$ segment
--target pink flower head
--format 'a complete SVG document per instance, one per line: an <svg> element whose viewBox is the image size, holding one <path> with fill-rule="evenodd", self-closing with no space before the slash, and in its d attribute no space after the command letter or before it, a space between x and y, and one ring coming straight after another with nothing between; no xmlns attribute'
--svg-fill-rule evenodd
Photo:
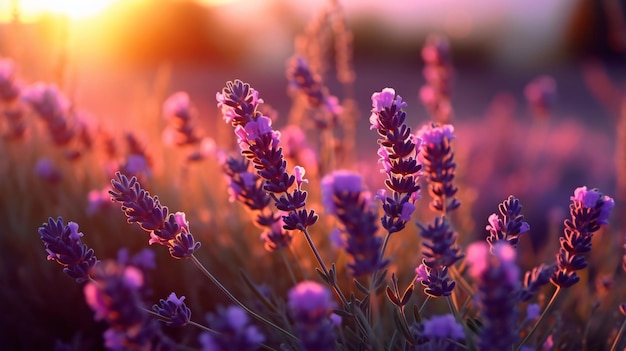
<svg viewBox="0 0 626 351"><path fill-rule="evenodd" d="M332 95L325 98L324 104L327 110L332 114L336 116L340 116L343 111L343 109L337 97Z"/></svg>
<svg viewBox="0 0 626 351"><path fill-rule="evenodd" d="M489 247L487 243L483 242L478 242L470 244L467 248L466 253L466 261L469 266L469 274L472 278L477 279L481 276L484 271L488 268L490 255L489 251Z"/></svg>
<svg viewBox="0 0 626 351"><path fill-rule="evenodd" d="M434 145L442 143L444 138L447 138L448 141L453 140L455 137L453 133L455 128L452 125L448 124L441 126L435 126L428 124L422 127L416 134L418 138L422 139L423 143L429 145Z"/></svg>
<svg viewBox="0 0 626 351"><path fill-rule="evenodd" d="M488 219L489 225L486 226L486 230L493 230L491 229L498 231L502 230L502 222L498 215L494 213L488 217ZM521 229L520 232L522 232Z"/></svg>
<svg viewBox="0 0 626 351"><path fill-rule="evenodd" d="M301 184L304 183L309 183L308 179L304 179L305 170L303 167L299 166L295 166L293 172L295 176L297 187L299 191L301 188Z"/></svg>
<svg viewBox="0 0 626 351"><path fill-rule="evenodd" d="M420 282L428 280L429 276L428 268L424 264L420 264L415 270L416 276L416 280L419 284Z"/></svg>
<svg viewBox="0 0 626 351"><path fill-rule="evenodd" d="M104 209L112 205L108 191L110 191L108 187L99 190L95 189L89 191L88 196L88 206L86 212L89 217Z"/></svg>
<svg viewBox="0 0 626 351"><path fill-rule="evenodd" d="M313 318L327 315L335 306L335 302L332 298L332 294L325 286L313 281L303 281L291 289L288 293L288 305L291 311L295 312L297 315L304 314Z"/></svg>
<svg viewBox="0 0 626 351"><path fill-rule="evenodd" d="M189 95L185 92L180 91L173 94L164 102L163 107L163 114L164 118L168 119L175 116L185 118L189 116L190 112L190 102Z"/></svg>
<svg viewBox="0 0 626 351"><path fill-rule="evenodd" d="M46 119L53 119L64 115L70 107L70 102L58 89L56 85L50 85L40 82L38 82L26 88L23 94L23 99L32 106L35 111L42 117Z"/></svg>
<svg viewBox="0 0 626 351"><path fill-rule="evenodd" d="M176 222L184 232L189 233L189 223L186 219L186 214L183 212L178 212L174 213L174 217L176 221Z"/></svg>

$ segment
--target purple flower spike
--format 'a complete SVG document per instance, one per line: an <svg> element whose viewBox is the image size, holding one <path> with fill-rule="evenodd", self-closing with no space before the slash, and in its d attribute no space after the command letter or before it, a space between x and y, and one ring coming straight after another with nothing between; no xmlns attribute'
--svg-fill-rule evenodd
<svg viewBox="0 0 626 351"><path fill-rule="evenodd" d="M161 316L167 319L166 325L170 327L181 327L186 325L190 321L191 315L191 311L184 302L185 296L178 298L173 291L168 297L167 300L160 299L158 304L153 305L152 309Z"/></svg>
<svg viewBox="0 0 626 351"><path fill-rule="evenodd" d="M578 282L579 278L576 271L586 268L587 264L584 254L588 253L592 248L592 238L594 233L599 230L602 225L606 225L612 209L615 205L612 198L601 193L596 189L587 190L587 187L579 187L574 191L574 195L570 198L572 202L569 207L571 218L564 221L565 227L563 235L560 239L560 249L556 256L557 268L553 273L550 280L554 285L565 288L570 287Z"/></svg>
<svg viewBox="0 0 626 351"><path fill-rule="evenodd" d="M382 165L381 173L386 174L385 186L393 193L389 196L379 196L383 203L384 216L380 219L382 226L391 234L402 230L410 218L411 206L406 206L407 202L413 206L419 194L420 187L418 183L422 165L417 161L418 147L420 141L411 134L411 128L405 123L406 113L401 109L406 106L401 97L391 88L385 88L381 92L377 92L372 95L372 105L370 121L371 129L376 129L379 136L378 142L379 146L378 154L380 157L379 161Z"/></svg>
<svg viewBox="0 0 626 351"><path fill-rule="evenodd" d="M518 199L510 195L508 199L499 204L499 210L501 217L496 214L491 214L488 220L489 224L485 229L489 231L489 235L486 239L492 249L493 245L499 241L504 240L508 241L513 247L517 247L519 241L519 237L530 230L530 227L528 223L524 221L524 217L521 213L522 207Z"/></svg>
<svg viewBox="0 0 626 351"><path fill-rule="evenodd" d="M78 224L71 222L65 225L62 218L58 217L56 221L50 217L38 230L41 239L45 246L48 260L54 260L65 268L62 269L66 274L75 279L77 283L82 283L88 280L90 270L99 262L94 254L94 251L81 242L82 233L78 231Z"/></svg>
<svg viewBox="0 0 626 351"><path fill-rule="evenodd" d="M516 251L507 241L501 241L493 246L493 256L489 252L489 246L484 242L478 242L470 245L467 249L467 262L470 267L470 276L475 280L476 292L475 296L484 327L480 333L479 350L504 350L511 349L517 342L518 336L516 332L518 311L516 307L519 285L519 270L515 262Z"/></svg>
<svg viewBox="0 0 626 351"><path fill-rule="evenodd" d="M437 212L444 214L456 209L461 205L455 196L458 190L453 183L455 173L456 165L450 142L454 139L453 130L453 126L449 125L440 126L435 124L431 124L422 127L416 134L418 138L422 140L421 148L425 174L429 187L429 193L433 199L430 204L431 209Z"/></svg>
<svg viewBox="0 0 626 351"><path fill-rule="evenodd" d="M287 74L291 87L301 92L305 95L310 106L314 108L324 107L331 114L336 116L341 114L342 110L337 98L329 94L327 89L323 84L320 76L312 72L306 60L301 57L292 57L288 63ZM321 126L326 125L321 121L316 121Z"/></svg>
<svg viewBox="0 0 626 351"><path fill-rule="evenodd" d="M362 189L362 177L355 173L339 170L325 176L322 180L322 200L329 214L335 214L342 226L341 231L346 237L344 249L352 258L352 262L348 264L354 276L369 274L385 267L389 261L383 261L380 255L383 239L375 235L378 229L376 222L377 215L370 204L370 195Z"/></svg>
<svg viewBox="0 0 626 351"><path fill-rule="evenodd" d="M237 80L233 82L227 82L226 87L216 97L226 122L231 124L235 129L242 155L253 163L257 173L264 181L263 188L270 196L279 210L287 212L283 217L284 229L305 231L307 227L315 223L318 217L313 210L306 210L306 204L307 192L300 189L303 181L301 169L296 169L298 179L286 171L287 165L280 142L280 133L272 128L270 119L262 115L258 108L262 100L258 98L258 92L251 88L249 84Z"/></svg>
<svg viewBox="0 0 626 351"><path fill-rule="evenodd" d="M119 180L112 179L113 190L108 191L113 201L121 203L121 208L127 217L128 223L137 223L145 231L149 233L150 237L149 244L156 243L168 247L171 256L177 259L188 258L200 247L200 243L195 241L189 230L189 225L183 212L170 213L167 207L161 205L157 196L153 197L142 187L134 176L130 180L125 175L118 172L117 176Z"/></svg>
<svg viewBox="0 0 626 351"><path fill-rule="evenodd" d="M333 328L333 322L330 316L335 304L332 298L332 293L325 287L313 281L305 281L300 283L291 289L288 294L288 308L293 318L296 335L300 338L301 350L311 351L316 350L322 351L326 350L330 351L335 349L335 336Z"/></svg>

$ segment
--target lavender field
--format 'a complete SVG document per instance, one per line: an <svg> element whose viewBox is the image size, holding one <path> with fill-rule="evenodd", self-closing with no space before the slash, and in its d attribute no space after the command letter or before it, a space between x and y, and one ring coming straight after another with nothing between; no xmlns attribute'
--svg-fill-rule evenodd
<svg viewBox="0 0 626 351"><path fill-rule="evenodd" d="M626 192L626 38L623 4L607 1L602 10L585 1L567 10L569 22L559 37L542 49L509 33L503 19L500 39L476 19L451 10L453 21L419 27L400 11L358 13L353 1L328 0L310 8L274 0L265 8L239 2L149 1L120 2L85 20L51 11L31 21L26 1L0 6L0 304L0 343L5 350L622 350L626 348L626 233L622 230ZM238 13L250 21L233 22Z"/></svg>

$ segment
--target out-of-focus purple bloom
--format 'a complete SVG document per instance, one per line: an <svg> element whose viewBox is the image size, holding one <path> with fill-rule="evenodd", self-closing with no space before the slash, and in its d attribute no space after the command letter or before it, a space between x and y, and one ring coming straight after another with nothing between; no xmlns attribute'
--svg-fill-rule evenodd
<svg viewBox="0 0 626 351"><path fill-rule="evenodd" d="M89 191L87 198L88 203L86 213L88 216L92 216L107 209L111 207L110 195L108 194L109 189L108 187L100 190L94 189Z"/></svg>
<svg viewBox="0 0 626 351"><path fill-rule="evenodd" d="M535 303L531 303L533 304L528 304L526 311L526 321L534 321L538 318L541 311L541 309L539 305Z"/></svg>
<svg viewBox="0 0 626 351"><path fill-rule="evenodd" d="M50 85L40 82L39 82L27 87L23 93L22 97L33 109L40 117L47 121L54 121L66 114L70 106L70 102L58 89L56 85Z"/></svg>
<svg viewBox="0 0 626 351"><path fill-rule="evenodd" d="M451 120L453 115L453 111L450 99L454 70L452 65L450 45L448 41L445 37L437 35L429 35L422 49L422 58L425 63L423 73L426 83L420 90L419 95L420 99L425 106L430 115L432 120L441 123L445 123Z"/></svg>
<svg viewBox="0 0 626 351"><path fill-rule="evenodd" d="M612 209L615 205L613 199L600 193L597 189L588 190L587 187L579 187L574 191L574 195L570 198L572 202L569 207L571 218L564 221L565 227L563 236L560 238L560 246L559 251L556 256L557 268L551 276L551 282L555 285L561 287L569 287L577 283L580 279L577 274L576 271L586 268L587 262L583 255L592 250L592 244L591 240L594 233L600 229L601 225L606 225Z"/></svg>
<svg viewBox="0 0 626 351"><path fill-rule="evenodd" d="M455 340L465 340L465 334L462 327L456 320L452 314L444 314L446 315L434 316L430 319L423 321L424 330L422 335L428 338L438 338L442 339L449 338Z"/></svg>
<svg viewBox="0 0 626 351"><path fill-rule="evenodd" d="M6 103L13 102L19 97L21 89L21 84L17 81L16 72L16 68L14 63L12 59L6 58L0 58L0 100Z"/></svg>
<svg viewBox="0 0 626 351"><path fill-rule="evenodd" d="M542 116L548 115L555 102L557 93L557 88L555 78L548 76L539 76L526 85L524 92L527 101L531 108L537 115Z"/></svg>
<svg viewBox="0 0 626 351"><path fill-rule="evenodd" d="M455 175L456 164L450 142L454 137L453 133L454 129L452 125L445 125L441 126L434 124L429 124L424 126L417 132L416 137L422 140L421 149L421 154L424 167L424 171L429 187L429 193L432 198L430 205L431 209L444 214L456 209L461 205L455 196L458 190L453 183Z"/></svg>
<svg viewBox="0 0 626 351"><path fill-rule="evenodd" d="M501 241L493 246L493 255L490 254L489 246L484 242L472 243L467 250L467 263L470 268L470 276L475 280L476 292L475 297L483 325L480 335L479 350L502 350L509 349L516 344L518 337L516 330L517 324L517 301L519 285L519 269L515 262L516 251L507 241Z"/></svg>
<svg viewBox="0 0 626 351"><path fill-rule="evenodd" d="M345 235L345 250L352 257L353 261L347 265L355 276L372 273L387 266L388 261L383 261L380 255L382 244L382 238L376 236L378 228L376 221L377 214L371 207L369 194L363 190L361 175L343 170L339 170L326 175L322 180L322 201L326 208L327 213L335 215L338 219L342 226L341 230Z"/></svg>
<svg viewBox="0 0 626 351"><path fill-rule="evenodd" d="M487 239L486 239L492 249L494 244L502 240L506 240L514 247L516 247L519 241L519 237L530 230L530 227L528 223L524 221L524 217L521 213L522 207L518 199L510 195L508 199L499 204L498 206L501 217L496 214L490 215L488 220L489 224L485 227L489 232Z"/></svg>
<svg viewBox="0 0 626 351"><path fill-rule="evenodd" d="M94 254L93 249L88 248L81 240L83 233L78 231L78 224L73 222L69 222L65 225L62 218L58 217L56 221L50 217L46 223L39 227L38 232L48 254L48 260L54 260L65 268L62 269L66 274L75 279L77 283L83 283L89 279L89 271L99 262Z"/></svg>
<svg viewBox="0 0 626 351"><path fill-rule="evenodd" d="M341 114L342 110L337 98L329 94L327 89L323 84L320 76L312 72L306 60L302 57L295 56L291 58L288 63L287 72L287 77L292 87L306 95L309 105L314 108L324 107L331 114L337 116Z"/></svg>
<svg viewBox="0 0 626 351"><path fill-rule="evenodd" d="M313 281L304 281L292 288L288 293L288 309L294 321L294 326L296 334L300 340L300 346L302 350L309 351L317 350L321 351L326 350L334 350L335 342L335 336L333 328L333 322L330 318L331 313L336 304L332 297L332 293L325 287Z"/></svg>
<svg viewBox="0 0 626 351"><path fill-rule="evenodd" d="M408 202L413 203L418 197L413 194L419 193L420 187L418 183L418 178L421 174L421 166L417 159L419 140L414 138L411 133L411 128L405 123L406 113L401 109L406 106L401 97L391 88L386 88L379 92L375 92L372 96L372 114L370 118L371 129L376 129L379 136L378 142L379 146L378 154L383 167L381 171L387 175L385 182L386 187L392 191L392 195L385 198L379 197L383 203L384 216L381 220L382 225L390 234L403 230L406 224L408 208L403 205Z"/></svg>
<svg viewBox="0 0 626 351"><path fill-rule="evenodd" d="M283 153L288 160L293 160L296 164L300 164L312 174L316 176L319 165L319 158L314 150L307 144L306 136L302 129L296 125L289 125L282 129L281 130L281 144L283 148Z"/></svg>
<svg viewBox="0 0 626 351"><path fill-rule="evenodd" d="M95 314L94 319L104 321L110 326L103 334L107 348L114 350L137 349L154 349L170 346L171 341L163 335L159 327L154 320L150 319L145 312L141 298L141 290L143 286L143 275L139 269L135 267L121 265L114 261L106 261L92 269L90 274L93 279L84 286L84 293L86 301Z"/></svg>
<svg viewBox="0 0 626 351"><path fill-rule="evenodd" d="M119 180L112 179L113 189L109 191L112 200L122 204L121 208L128 218L128 223L138 223L142 229L150 234L149 244L156 243L168 247L171 256L177 259L188 258L200 247L200 243L195 241L189 230L189 226L183 212L170 213L167 207L161 205L157 196L153 197L141 187L136 177L129 178L118 172L117 176Z"/></svg>
<svg viewBox="0 0 626 351"><path fill-rule="evenodd" d="M161 316L167 319L166 325L170 327L181 327L187 324L191 317L191 311L184 302L185 296L177 297L173 291L168 297L167 300L160 299L159 304L153 305L152 309Z"/></svg>
<svg viewBox="0 0 626 351"><path fill-rule="evenodd" d="M237 350L248 351L257 350L260 344L264 342L266 338L258 329L256 326L252 325L246 312L238 306L230 306L226 308L218 307L217 313L208 315L207 319L209 327L221 334L219 335L214 335L207 333L202 333L199 338L202 347L202 351L220 351Z"/></svg>
<svg viewBox="0 0 626 351"><path fill-rule="evenodd" d="M53 161L50 158L44 157L43 158L39 158L35 165L34 171L36 175L51 184L56 184L61 181L62 177L62 173L55 165Z"/></svg>

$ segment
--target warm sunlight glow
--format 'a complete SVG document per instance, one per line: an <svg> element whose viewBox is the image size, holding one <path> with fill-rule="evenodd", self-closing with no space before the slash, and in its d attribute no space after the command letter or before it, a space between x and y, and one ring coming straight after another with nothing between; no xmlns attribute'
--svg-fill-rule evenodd
<svg viewBox="0 0 626 351"><path fill-rule="evenodd" d="M17 3L19 7L20 20L27 22L35 20L43 14L54 14L67 16L71 19L76 20L86 19L98 14L111 5L121 0L21 0L19 1L0 1L0 22L6 22L10 21L13 11L13 3Z"/></svg>

